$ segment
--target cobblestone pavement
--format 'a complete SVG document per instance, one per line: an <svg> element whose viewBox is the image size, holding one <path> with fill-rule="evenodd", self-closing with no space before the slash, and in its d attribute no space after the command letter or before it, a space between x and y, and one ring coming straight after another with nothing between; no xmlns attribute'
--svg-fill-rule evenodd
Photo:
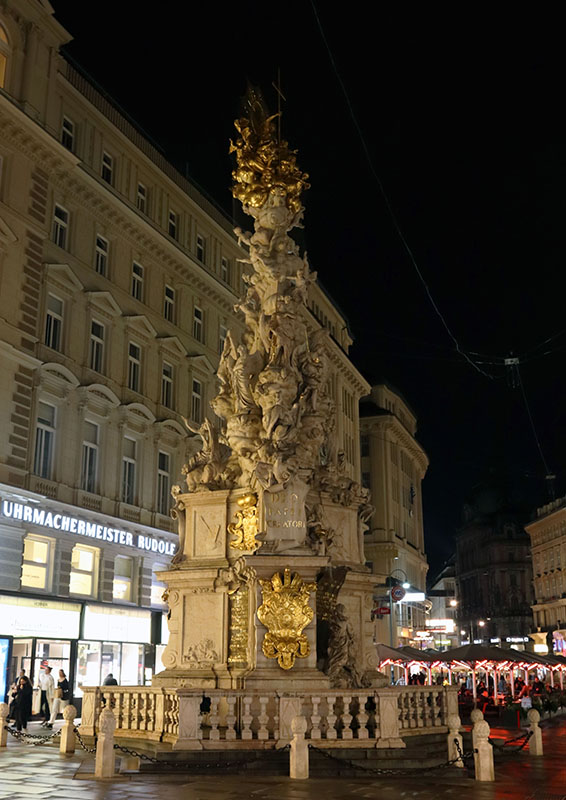
<svg viewBox="0 0 566 800"><path fill-rule="evenodd" d="M139 800L165 797L169 800L237 800L241 798L261 798L299 800L344 800L348 798L378 798L382 800L435 800L440 797L458 800L505 800L512 797L521 800L566 800L566 719L545 724L543 732L545 756L541 758L530 757L526 750L520 755L509 755L496 760L496 782L481 784L464 774L464 769L424 773L399 777L317 778L301 781L280 777L217 775L192 777L186 774L144 775L119 776L109 781L95 781L92 777L93 757L80 751L72 756L62 756L55 747L21 744L10 737L8 747L0 752L0 799L29 800L33 797L43 800ZM510 738L510 732L492 729L493 735ZM33 724L28 732L38 734L44 730Z"/></svg>

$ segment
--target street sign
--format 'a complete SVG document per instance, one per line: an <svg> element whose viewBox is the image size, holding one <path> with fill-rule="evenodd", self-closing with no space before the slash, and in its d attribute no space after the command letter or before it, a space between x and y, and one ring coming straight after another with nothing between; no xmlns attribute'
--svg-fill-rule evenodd
<svg viewBox="0 0 566 800"><path fill-rule="evenodd" d="M390 593L391 598L393 602L398 602L402 601L405 596L405 589L401 586L397 585L392 587Z"/></svg>
<svg viewBox="0 0 566 800"><path fill-rule="evenodd" d="M390 613L390 608L387 606L383 606L385 607L380 607L376 609L375 613L379 614L380 615L389 615Z"/></svg>

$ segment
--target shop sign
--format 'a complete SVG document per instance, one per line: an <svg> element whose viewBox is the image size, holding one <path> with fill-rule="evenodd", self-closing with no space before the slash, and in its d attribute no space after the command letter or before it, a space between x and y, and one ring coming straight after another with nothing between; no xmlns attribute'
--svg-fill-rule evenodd
<svg viewBox="0 0 566 800"><path fill-rule="evenodd" d="M136 535L126 531L109 527L79 519L75 517L57 513L43 508L39 505L31 505L2 500L1 513L3 517L26 522L43 527L49 528L125 546L138 548L142 550L170 556L175 554L175 543L140 534Z"/></svg>
<svg viewBox="0 0 566 800"><path fill-rule="evenodd" d="M443 618L437 619L429 619L425 620L425 625L433 629L438 632L444 632L448 634L455 632L455 623L453 619Z"/></svg>
<svg viewBox="0 0 566 800"><path fill-rule="evenodd" d="M523 636L525 637L506 637L506 642L511 643L524 643L529 642L529 637Z"/></svg>
<svg viewBox="0 0 566 800"><path fill-rule="evenodd" d="M96 640L139 643L151 643L151 612L139 609L110 606L103 606L87 605L85 609L84 626L84 640Z"/></svg>
<svg viewBox="0 0 566 800"><path fill-rule="evenodd" d="M69 639L78 638L79 631L81 604L22 597L0 596L0 633L15 636L40 636L48 638Z"/></svg>
<svg viewBox="0 0 566 800"><path fill-rule="evenodd" d="M405 602L422 602L425 600L425 596L424 592L420 592L416 591L417 592L405 592L402 601ZM395 588L400 588L399 586Z"/></svg>

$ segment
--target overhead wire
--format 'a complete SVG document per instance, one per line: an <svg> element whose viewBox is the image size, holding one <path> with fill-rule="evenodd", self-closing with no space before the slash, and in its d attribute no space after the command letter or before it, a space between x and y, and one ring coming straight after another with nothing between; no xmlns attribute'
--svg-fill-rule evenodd
<svg viewBox="0 0 566 800"><path fill-rule="evenodd" d="M345 99L351 119L358 134L367 161L371 172L377 183L394 227L405 250L423 286L431 304L447 333L453 342L456 352L461 356L477 371L484 376L491 379L495 377L484 370L461 348L458 340L452 331L435 300L427 283L420 269L415 256L401 228L379 175L375 168L362 130L352 105L346 88L339 71L317 10L315 2L311 0L311 6L322 39L325 46L333 69Z"/></svg>

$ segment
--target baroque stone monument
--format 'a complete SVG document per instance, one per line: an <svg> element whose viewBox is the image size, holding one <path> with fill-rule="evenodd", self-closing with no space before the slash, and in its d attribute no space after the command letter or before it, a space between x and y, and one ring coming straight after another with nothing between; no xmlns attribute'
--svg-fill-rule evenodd
<svg viewBox="0 0 566 800"><path fill-rule="evenodd" d="M301 225L303 210L301 195L309 185L286 141L282 141L258 91L249 88L242 117L235 122L238 135L230 149L236 156L233 193L254 221L254 233L235 229L240 242L249 255L245 295L236 306L245 319L245 330L239 342L228 332L218 371L219 392L210 404L221 424L217 428L208 419L197 429L203 445L184 467L187 489L173 488L180 543L170 569L159 576L167 585L170 637L163 658L166 669L154 677L154 685L196 688L257 688L261 690L296 691L303 689L358 688L383 685L372 640L371 612L374 577L364 565L363 535L372 512L368 491L346 475L334 435L336 410L329 392L329 335L317 327L306 306L309 284L317 279L288 232Z"/></svg>

